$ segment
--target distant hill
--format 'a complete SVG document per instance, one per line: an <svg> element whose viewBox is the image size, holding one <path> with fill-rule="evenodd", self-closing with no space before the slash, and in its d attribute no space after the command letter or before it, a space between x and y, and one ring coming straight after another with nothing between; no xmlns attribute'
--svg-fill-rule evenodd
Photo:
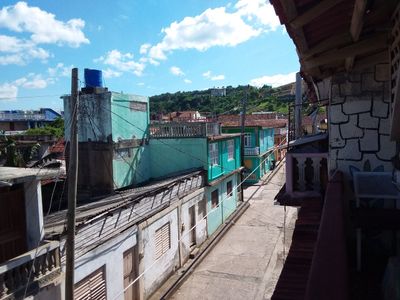
<svg viewBox="0 0 400 300"><path fill-rule="evenodd" d="M274 89L266 85L260 88L254 87L240 86L234 87L230 86L226 87L226 96L212 96L212 91L216 89L211 88L206 90L170 93L163 94L150 97L150 110L152 114L163 113L167 113L175 111L196 110L203 112L209 112L218 114L225 113L236 113L240 111L241 107L241 100L245 98L248 89L247 113L262 111L275 111L283 113L287 113L288 107L288 103L294 100L294 96L288 95L281 95L279 88Z"/></svg>

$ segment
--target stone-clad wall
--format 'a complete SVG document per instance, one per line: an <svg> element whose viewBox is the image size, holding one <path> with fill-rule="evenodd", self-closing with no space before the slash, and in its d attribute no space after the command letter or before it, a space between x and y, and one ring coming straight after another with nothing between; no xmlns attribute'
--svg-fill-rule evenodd
<svg viewBox="0 0 400 300"><path fill-rule="evenodd" d="M330 171L338 169L348 176L352 173L349 169L357 169L367 171L392 171L391 159L395 154L395 143L390 141L390 118L389 114L390 96L390 70L388 64L378 64L369 68L349 74L337 74L332 77L331 82L330 104L329 109L329 141Z"/></svg>

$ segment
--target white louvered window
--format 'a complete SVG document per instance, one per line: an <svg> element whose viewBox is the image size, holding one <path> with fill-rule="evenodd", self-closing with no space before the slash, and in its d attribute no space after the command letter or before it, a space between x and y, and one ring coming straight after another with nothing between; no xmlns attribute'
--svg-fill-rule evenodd
<svg viewBox="0 0 400 300"><path fill-rule="evenodd" d="M159 258L170 249L171 245L170 240L170 223L168 222L155 231L155 259Z"/></svg>
<svg viewBox="0 0 400 300"><path fill-rule="evenodd" d="M227 142L228 148L227 146L228 150L228 160L233 160L234 158L234 140L228 140Z"/></svg>
<svg viewBox="0 0 400 300"><path fill-rule="evenodd" d="M75 285L75 300L93 299L106 300L106 280L105 267L103 266L80 281Z"/></svg>
<svg viewBox="0 0 400 300"><path fill-rule="evenodd" d="M249 147L253 146L251 144L251 133L245 133L244 136L244 147Z"/></svg>
<svg viewBox="0 0 400 300"><path fill-rule="evenodd" d="M211 143L210 145L209 143L209 148L210 164L213 165L218 165L219 163L219 158L218 143Z"/></svg>

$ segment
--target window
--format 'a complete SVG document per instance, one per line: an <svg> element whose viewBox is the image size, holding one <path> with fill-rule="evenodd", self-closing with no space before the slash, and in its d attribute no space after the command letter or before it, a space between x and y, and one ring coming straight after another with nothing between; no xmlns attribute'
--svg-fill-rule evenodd
<svg viewBox="0 0 400 300"><path fill-rule="evenodd" d="M76 283L74 287L75 291L74 290L75 295L74 299L80 300L87 299L106 299L106 276L105 265L99 269L95 271L77 283Z"/></svg>
<svg viewBox="0 0 400 300"><path fill-rule="evenodd" d="M210 145L209 143L209 148L210 164L213 165L218 165L219 163L219 158L218 143L211 143Z"/></svg>
<svg viewBox="0 0 400 300"><path fill-rule="evenodd" d="M232 181L228 181L230 182L227 182L227 197L231 197L232 195L231 196L232 190Z"/></svg>
<svg viewBox="0 0 400 300"><path fill-rule="evenodd" d="M251 133L245 133L244 136L244 146L247 147L251 147Z"/></svg>
<svg viewBox="0 0 400 300"><path fill-rule="evenodd" d="M131 148L119 148L114 150L114 159L123 159L130 158L131 156Z"/></svg>
<svg viewBox="0 0 400 300"><path fill-rule="evenodd" d="M155 231L155 259L159 258L170 249L171 245L170 240L170 223L168 222Z"/></svg>
<svg viewBox="0 0 400 300"><path fill-rule="evenodd" d="M218 189L214 190L211 194L211 207L214 208L218 206L219 204L219 200Z"/></svg>
<svg viewBox="0 0 400 300"><path fill-rule="evenodd" d="M228 160L233 160L234 158L234 140L229 140L227 141L228 147Z"/></svg>
<svg viewBox="0 0 400 300"><path fill-rule="evenodd" d="M200 218L204 218L202 217L206 216L206 200L204 197L202 200L198 202L198 217Z"/></svg>

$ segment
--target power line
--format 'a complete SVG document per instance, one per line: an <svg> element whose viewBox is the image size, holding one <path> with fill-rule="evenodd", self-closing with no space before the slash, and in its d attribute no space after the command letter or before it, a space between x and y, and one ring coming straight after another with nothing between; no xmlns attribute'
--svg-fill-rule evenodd
<svg viewBox="0 0 400 300"><path fill-rule="evenodd" d="M200 221L205 220L208 215L214 211L225 201L229 199L237 188L244 184L245 181L264 163L274 151L274 150L278 149L281 144L283 144L284 139L279 145L270 150L271 151L265 159L245 178L237 185L235 189L231 189L233 190L223 199L219 202L217 206L213 208L200 220L195 225L182 235L180 239L178 239L178 245L186 235L199 225ZM146 273L156 265L160 258L158 258L146 269L140 274L120 292L113 298L113 300L117 299L120 296L129 288L139 280ZM247 200L243 202L247 202L251 199L247 199Z"/></svg>

